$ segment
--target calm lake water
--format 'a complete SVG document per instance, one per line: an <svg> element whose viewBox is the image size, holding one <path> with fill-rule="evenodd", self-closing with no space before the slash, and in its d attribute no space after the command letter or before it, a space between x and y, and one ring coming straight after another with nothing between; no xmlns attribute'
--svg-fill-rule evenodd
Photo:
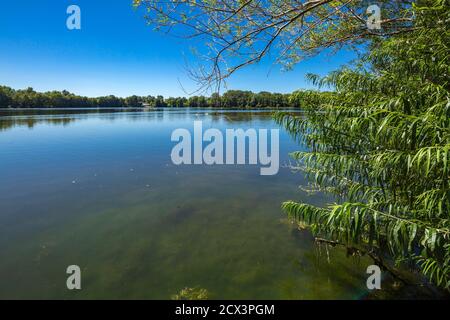
<svg viewBox="0 0 450 320"><path fill-rule="evenodd" d="M287 221L279 206L286 200L299 200L317 204L325 203L320 195L310 196L298 189L306 183L302 175L282 166L277 176L260 176L258 166L174 166L169 155L174 145L170 138L175 128L193 128L194 120L203 120L203 128L278 128L267 112L192 110L164 110L144 112L89 112L85 110L62 110L50 113L42 111L22 112L0 111L0 299L32 298L91 299L97 298L140 299L168 299L185 287L206 288L213 299L355 299L367 296L365 268L373 262L365 258L347 258L344 249L318 247L309 231L299 231ZM82 269L82 290L74 292L66 289L66 267L76 264ZM300 149L282 129L280 133L280 163L286 165L289 152Z"/></svg>

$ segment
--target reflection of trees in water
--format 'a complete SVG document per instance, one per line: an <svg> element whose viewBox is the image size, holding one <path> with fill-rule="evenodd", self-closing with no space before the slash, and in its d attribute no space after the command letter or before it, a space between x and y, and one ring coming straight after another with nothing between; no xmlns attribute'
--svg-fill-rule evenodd
<svg viewBox="0 0 450 320"><path fill-rule="evenodd" d="M142 111L142 109L131 109L125 109L48 109L22 109L0 110L0 131L4 131L15 127L24 126L31 128L38 124L49 124L66 126L70 123L88 118L90 114L100 114L102 119L115 120L124 116L129 120L135 120L139 119L139 113L133 113L133 111Z"/></svg>
<svg viewBox="0 0 450 320"><path fill-rule="evenodd" d="M246 122L254 120L266 119L270 117L271 111L265 111L256 112L248 111L241 111L237 110L233 111L225 110L221 111L204 109L205 110L174 109L160 109L146 110L138 109L134 110L126 109L117 109L101 110L97 109L73 110L68 109L50 110L18 110L4 111L0 112L0 131L4 131L15 127L24 126L31 128L38 124L68 125L73 122L87 119L95 115L99 119L112 122L118 120L125 120L129 122L136 122L146 120L150 120L159 122L166 121L187 121L203 120L207 119L213 122L218 122L223 121L227 123Z"/></svg>
<svg viewBox="0 0 450 320"><path fill-rule="evenodd" d="M226 112L222 113L218 112L214 112L210 114L213 121L218 121L223 119L224 121L228 123L241 122L246 122L251 121L257 119L265 118L269 118L271 116L271 112L265 111L263 112Z"/></svg>
<svg viewBox="0 0 450 320"><path fill-rule="evenodd" d="M43 109L0 109L0 116L22 116L45 115L58 115L93 114L116 113L127 112L131 112L142 111L142 108L95 108L76 109L64 108L55 109L49 108Z"/></svg>
<svg viewBox="0 0 450 320"><path fill-rule="evenodd" d="M78 119L74 118L65 117L63 118L22 118L0 119L0 131L5 131L16 127L23 126L27 126L28 128L32 128L38 124L47 124L60 125L65 126L73 122Z"/></svg>

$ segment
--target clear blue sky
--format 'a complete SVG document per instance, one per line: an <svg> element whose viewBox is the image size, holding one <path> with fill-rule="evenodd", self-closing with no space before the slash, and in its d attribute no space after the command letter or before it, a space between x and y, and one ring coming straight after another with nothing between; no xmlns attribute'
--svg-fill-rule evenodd
<svg viewBox="0 0 450 320"><path fill-rule="evenodd" d="M189 54L191 44L181 39L155 32L148 26L143 18L143 11L136 11L131 7L132 0L24 0L20 1L1 1L0 8L0 84L10 86L16 89L32 87L39 91L58 90L67 90L81 95L94 96L113 94L118 96L160 94L167 96L182 96L186 95L179 83L189 91L195 89L194 84L186 77L184 54ZM228 89L239 89L256 91L288 92L310 86L304 80L304 75L310 72L325 74L353 58L350 52L341 52L333 56L323 55L297 65L294 71L281 72L279 66L274 66L268 61L245 69L236 74L229 82ZM71 3L81 7L82 29L70 31L66 27L66 9Z"/></svg>

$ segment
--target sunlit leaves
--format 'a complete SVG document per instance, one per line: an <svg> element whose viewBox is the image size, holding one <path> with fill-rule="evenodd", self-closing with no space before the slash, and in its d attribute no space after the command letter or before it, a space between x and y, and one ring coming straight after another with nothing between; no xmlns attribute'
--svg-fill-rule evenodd
<svg viewBox="0 0 450 320"><path fill-rule="evenodd" d="M269 52L275 52L276 62L288 70L303 59L315 55L324 50L336 50L345 46L354 46L374 37L382 37L399 32L405 32L411 29L412 19L410 7L412 0L391 1L387 0L379 0L378 4L382 7L382 30L368 30L365 22L368 17L366 11L371 2L367 0L306 0L302 1L280 0L195 0L133 0L134 8L145 7L149 13L145 17L156 29L189 39L196 38L202 43L200 65L196 72L192 71L192 76L203 85L209 85L213 82L220 82L226 79L237 70L247 65L260 62Z"/></svg>
<svg viewBox="0 0 450 320"><path fill-rule="evenodd" d="M314 232L349 245L367 246L369 250L387 249L396 261L414 260L426 276L440 286L448 288L450 279L450 185L449 163L450 159L450 88L449 84L450 56L450 35L447 24L439 23L450 18L450 8L431 1L423 1L416 11L415 31L372 43L370 51L351 68L347 67L323 77L309 75L309 80L318 87L334 89L334 92L300 91L290 97L302 107L304 114L277 113L274 118L309 150L291 154L298 169L302 169L309 179L312 191L332 192L338 202L323 209L301 203L287 202L282 206L292 219L310 225Z"/></svg>

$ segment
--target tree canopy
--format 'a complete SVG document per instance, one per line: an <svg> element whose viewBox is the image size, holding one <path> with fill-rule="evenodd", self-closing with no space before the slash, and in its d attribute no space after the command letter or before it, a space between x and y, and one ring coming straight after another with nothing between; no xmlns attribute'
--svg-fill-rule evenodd
<svg viewBox="0 0 450 320"><path fill-rule="evenodd" d="M359 45L370 39L411 31L413 27L413 18L410 9L413 0L380 0L376 3L381 9L379 23L381 29L369 28L367 23L372 13L369 9L373 2L366 0L229 0L134 0L134 7L145 7L147 11L146 18L149 24L159 30L189 39L198 38L203 45L199 50L203 63L192 69L190 74L202 87L219 89L222 82L237 70L247 65L258 62L273 50L277 62L289 69L302 59L316 54L326 49L339 49L345 46Z"/></svg>
<svg viewBox="0 0 450 320"><path fill-rule="evenodd" d="M66 91L37 92L31 88L21 90L17 90L4 86L0 86L0 108L4 107L19 108L139 108L143 107L162 108L166 107L179 108L185 107L198 108L281 108L299 107L298 101L290 100L290 94L285 94L265 92L255 93L249 91L235 90L231 90L221 95L215 93L208 97L203 96L179 97L171 97L165 98L161 95L155 96L138 96L134 95L129 97L123 98L111 95L102 97L91 98L76 95Z"/></svg>
<svg viewBox="0 0 450 320"><path fill-rule="evenodd" d="M312 92L303 99L302 107L306 115L301 117L287 113L278 113L275 118L307 147L308 152L296 152L292 155L300 169L305 171L311 182L311 191L317 190L334 194L337 203L319 207L293 201L284 202L283 208L292 219L307 225L318 235L381 257L387 249L396 262L419 268L436 284L448 289L450 285L450 96L450 8L445 1L423 1L412 7L416 17L415 31L372 43L371 50L352 67L345 67L322 78L310 74L310 80L317 85L334 87L335 91L325 95Z"/></svg>

